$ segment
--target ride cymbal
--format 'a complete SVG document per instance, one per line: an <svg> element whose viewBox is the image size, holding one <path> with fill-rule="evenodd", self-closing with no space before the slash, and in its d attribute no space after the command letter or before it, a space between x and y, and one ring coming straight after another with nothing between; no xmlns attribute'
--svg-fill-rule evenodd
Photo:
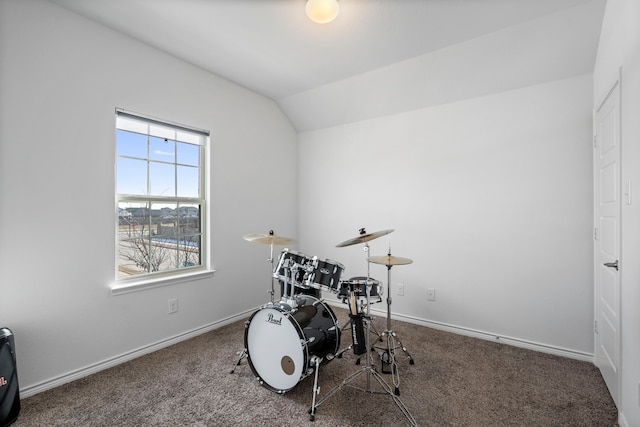
<svg viewBox="0 0 640 427"><path fill-rule="evenodd" d="M275 235L272 229L269 233L265 234L247 234L242 237L249 242L257 243L273 245L286 245L290 244L295 243L294 239L282 236Z"/></svg>
<svg viewBox="0 0 640 427"><path fill-rule="evenodd" d="M408 258L397 257L390 255L383 256L373 256L369 258L369 261L374 263L379 264L390 266L395 265L403 265L410 264L414 261Z"/></svg>
<svg viewBox="0 0 640 427"><path fill-rule="evenodd" d="M360 235L354 238L345 241L335 246L338 247L343 247L352 245L360 243L364 243L390 233L394 231L394 229L389 229L371 233L366 233L364 228L360 230Z"/></svg>

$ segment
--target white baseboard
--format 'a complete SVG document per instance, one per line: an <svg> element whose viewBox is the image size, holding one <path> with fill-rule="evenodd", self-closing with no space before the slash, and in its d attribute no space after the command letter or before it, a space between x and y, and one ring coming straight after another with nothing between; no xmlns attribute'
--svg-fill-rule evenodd
<svg viewBox="0 0 640 427"><path fill-rule="evenodd" d="M48 380L37 384L20 389L20 394L21 398L26 398L42 392L62 385L85 377L145 355L159 350L216 329L243 319L256 310L252 309L217 321L194 329L186 332L157 342L120 355Z"/></svg>
<svg viewBox="0 0 640 427"><path fill-rule="evenodd" d="M100 362L25 388L20 390L21 398L26 398L42 392L82 378L164 348L246 318L257 309L254 308L169 338L157 342ZM458 334L502 343L569 358L586 361L593 363L593 354L585 353L515 338L502 336L486 332L427 320L401 314L392 314L393 319ZM343 308L346 306L338 301L328 299L324 302L334 306ZM372 308L370 313L386 318L386 311ZM628 427L624 421L624 417L620 414L620 426Z"/></svg>
<svg viewBox="0 0 640 427"><path fill-rule="evenodd" d="M630 427L630 426L622 412L619 412L618 415L618 425L621 427Z"/></svg>
<svg viewBox="0 0 640 427"><path fill-rule="evenodd" d="M541 352L583 361L594 363L594 354L577 351L512 337L507 337L492 333L428 320L402 314L392 313L391 317L393 319L462 335L497 342ZM387 314L386 310L371 308L371 314L386 318ZM345 305L336 300L327 299L326 302L330 305L345 308Z"/></svg>

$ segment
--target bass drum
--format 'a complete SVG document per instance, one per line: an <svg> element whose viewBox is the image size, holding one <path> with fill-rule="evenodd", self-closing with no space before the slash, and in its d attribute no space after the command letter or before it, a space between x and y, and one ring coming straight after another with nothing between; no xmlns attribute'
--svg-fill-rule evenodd
<svg viewBox="0 0 640 427"><path fill-rule="evenodd" d="M329 362L340 348L340 331L335 314L331 308L315 297L308 295L297 295L298 306L293 309L276 304L262 307L251 316L246 326L244 341L250 367L262 385L278 393L283 393L291 389L307 376L314 373L311 358L315 356L321 359L320 366Z"/></svg>

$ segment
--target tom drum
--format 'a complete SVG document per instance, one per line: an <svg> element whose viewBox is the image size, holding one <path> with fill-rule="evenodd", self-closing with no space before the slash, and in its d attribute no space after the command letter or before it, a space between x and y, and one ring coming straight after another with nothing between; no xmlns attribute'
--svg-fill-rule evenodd
<svg viewBox="0 0 640 427"><path fill-rule="evenodd" d="M281 253L278 264L274 273L274 277L293 285L303 287L306 276L311 267L312 260L314 259L303 253L288 249L284 249Z"/></svg>
<svg viewBox="0 0 640 427"><path fill-rule="evenodd" d="M307 282L310 287L323 290L332 290L338 287L341 275L345 267L339 262L328 259L321 260L316 258L312 259L312 269L310 274L308 275Z"/></svg>

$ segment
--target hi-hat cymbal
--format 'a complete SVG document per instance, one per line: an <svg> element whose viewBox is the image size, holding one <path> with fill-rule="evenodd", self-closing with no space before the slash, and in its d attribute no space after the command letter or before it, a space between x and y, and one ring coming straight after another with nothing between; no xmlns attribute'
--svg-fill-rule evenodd
<svg viewBox="0 0 640 427"><path fill-rule="evenodd" d="M379 264L390 266L395 265L403 265L410 264L414 261L408 258L397 257L390 255L386 255L384 256L373 256L369 258L369 261L374 263Z"/></svg>
<svg viewBox="0 0 640 427"><path fill-rule="evenodd" d="M343 247L353 245L359 243L364 243L390 233L394 231L394 229L389 229L371 233L366 233L364 228L360 230L360 235L354 238L345 241L335 246L338 247Z"/></svg>
<svg viewBox="0 0 640 427"><path fill-rule="evenodd" d="M275 235L272 229L269 233L265 234L247 234L242 237L249 242L273 245L286 245L290 244L295 243L294 239L282 236Z"/></svg>

